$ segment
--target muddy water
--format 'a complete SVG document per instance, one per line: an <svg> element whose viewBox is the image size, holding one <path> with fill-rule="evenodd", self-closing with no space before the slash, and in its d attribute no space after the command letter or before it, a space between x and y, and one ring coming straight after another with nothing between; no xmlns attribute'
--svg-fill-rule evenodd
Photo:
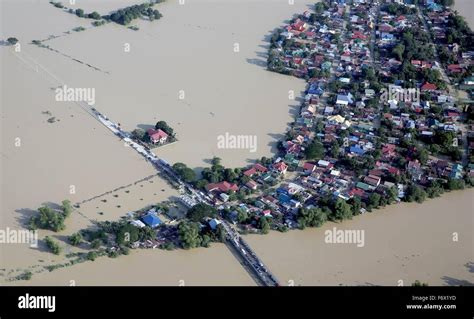
<svg viewBox="0 0 474 319"><path fill-rule="evenodd" d="M266 236L248 236L247 240L267 265L284 284L290 281L296 285L398 285L400 279L406 285L418 280L434 285L445 285L474 284L473 264L474 260L474 190L467 190L448 194L421 204L400 204L363 215L339 224L329 223L320 228L282 233L273 232ZM334 228L344 230L363 230L365 245L359 248L354 244L330 244L325 242L325 231Z"/></svg>

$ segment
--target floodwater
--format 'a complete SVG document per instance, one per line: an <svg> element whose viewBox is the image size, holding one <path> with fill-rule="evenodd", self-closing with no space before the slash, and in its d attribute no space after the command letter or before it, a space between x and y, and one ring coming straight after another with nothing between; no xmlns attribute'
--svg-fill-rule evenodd
<svg viewBox="0 0 474 319"><path fill-rule="evenodd" d="M19 50L10 46L0 46L1 66L1 203L0 228L23 229L35 209L43 203L58 203L66 198L75 203L106 193L107 195L86 203L67 220L67 229L57 234L46 231L39 231L40 239L51 234L66 248L66 237L79 229L91 226L92 220L115 220L129 212L151 204L175 199L178 193L158 177L136 184L135 182L156 173L149 164L74 103L56 101L54 88L65 83L68 87L95 89L95 107L125 129L146 128L163 119L175 129L179 142L157 150L157 154L172 163L182 161L195 168L208 165L207 159L219 155L227 166L245 166L248 160L271 154L276 142L284 132L298 102L289 98L289 90L297 97L304 88L304 81L265 71L266 35L295 13L304 11L312 1L302 1L290 6L286 1L186 1L185 5L179 5L177 1L169 1L157 7L165 17L152 23L137 20L140 32L112 24L92 28L89 20L79 18L54 7L45 0L1 0L1 38L16 37L21 41ZM205 274L217 273L222 266L231 273L243 271L237 262L220 262L223 249L190 252L156 253L156 266L178 264L191 268L199 278L188 278L190 282L219 283ZM64 256L55 256L22 244L10 244L1 246L0 259L4 273L18 274L28 267L64 262ZM253 154L247 149L217 149L217 136L226 134L257 136L257 150ZM102 13L140 2L135 0L115 1L77 1L77 6L88 12L96 10ZM132 263L147 263L149 255L137 253L125 258ZM43 43L60 52L37 47L30 41L51 38ZM81 271L71 267L59 271L80 279ZM237 276L228 283L249 283ZM193 255L186 264L177 256ZM35 274L39 281L51 278L43 274ZM115 189L130 184L134 186L111 193ZM80 26L87 29L80 33L71 30ZM96 276L96 284L105 284L101 276ZM184 93L184 99L179 99L179 93ZM131 279L129 284L140 283ZM54 117L54 123L47 122ZM111 265L122 264L114 261Z"/></svg>
<svg viewBox="0 0 474 319"><path fill-rule="evenodd" d="M45 202L57 203L66 198L79 202L130 184L131 186L85 203L67 222L67 230L56 234L41 230L40 237L53 234L64 247L66 236L91 224L91 220L115 220L128 212L156 202L171 200L178 194L158 177L135 184L139 180L156 173L150 165L73 102L56 102L53 89L62 83L72 87L96 89L96 108L127 129L145 128L159 120L165 120L175 129L179 142L156 150L157 154L172 163L181 161L196 169L209 165L207 159L219 155L228 166L245 166L248 160L271 154L295 112L298 101L289 99L290 91L297 97L304 88L304 81L265 71L266 36L294 14L305 10L315 1L298 1L292 6L286 1L186 1L182 7L174 0L157 6L165 17L156 22L137 21L138 32L111 23L94 29L88 20L77 18L51 6L47 0L1 0L1 39L14 36L20 39L21 51L16 53L13 47L0 46L1 66L0 228L21 229L35 209ZM391 207L335 226L365 230L365 247L324 244L324 229L334 227L328 223L325 228L247 237L250 243L284 285L291 279L295 285L379 284L396 285L400 279L407 285L417 279L432 284L449 284L472 283L473 242L472 235L473 190L446 195L421 205L407 204ZM69 285L71 279L78 285L235 285L254 285L253 281L223 245L214 245L209 249L167 252L157 250L141 251L115 259L104 258L71 267L35 274L31 281L13 284ZM64 258L19 244L1 245L0 263L7 271L16 270L16 274L29 267L64 262ZM253 154L247 149L218 149L217 137L226 133L257 137L257 151ZM83 9L105 13L114 8L116 1L80 1ZM51 36L61 36L43 43L60 53L28 44L35 39L45 39ZM118 0L120 8L138 2ZM79 26L87 27L87 31L66 33ZM453 232L459 233L459 242L452 242ZM53 116L57 121L48 123Z"/></svg>
<svg viewBox="0 0 474 319"><path fill-rule="evenodd" d="M458 15L459 14L464 17L469 24L471 29L473 29L474 27L474 2L471 0L455 0L454 4L453 9L458 11Z"/></svg>
<svg viewBox="0 0 474 319"><path fill-rule="evenodd" d="M409 285L417 280L433 285L474 285L474 189L445 194L440 198L429 200L420 205L416 203L403 203L368 213L340 223L327 223L320 228L291 231L287 233L273 232L265 236L252 235L245 238L282 284L307 285ZM325 231L334 229L339 230L364 230L364 245L359 248L356 243L326 243Z"/></svg>

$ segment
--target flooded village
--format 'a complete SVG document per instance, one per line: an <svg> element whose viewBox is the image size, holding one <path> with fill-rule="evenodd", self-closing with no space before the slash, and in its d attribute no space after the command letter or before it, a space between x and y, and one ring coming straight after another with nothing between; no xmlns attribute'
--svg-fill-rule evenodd
<svg viewBox="0 0 474 319"><path fill-rule="evenodd" d="M249 165L236 168L224 166L222 159L216 156L209 161L210 166L198 171L183 159L172 164L160 151L173 135L159 127L130 132L101 112L101 106L81 105L88 115L107 127L129 151L137 151L172 191L174 198L170 201L143 203L142 208L129 210L118 220L96 217L85 227L73 227L75 233L69 237L79 238L79 244L68 255L69 260L44 269L64 274L65 269L85 268L97 263L107 268L105 261L83 264L102 256L130 260L142 253L133 249L144 248L168 250L156 254L182 254L181 247L198 254L206 247L222 250L224 243L243 268L237 267L241 284L251 284L253 280L260 285L285 285L296 280L297 284L376 284L395 285L399 268L393 267L391 281L372 278L366 280L343 276L323 281L311 264L317 265L326 276L330 267L320 261L326 256L333 262L344 259L334 255L341 254L355 257L358 253L354 245L342 250L322 240L322 230L328 231L334 227L365 230L370 234L376 232L377 224L364 224L359 218L392 215L405 208L411 211L447 197L454 198L458 192L469 199L457 199L463 203L458 220L444 240L450 242L450 233L458 231L465 234L473 221L472 187L474 183L474 113L472 108L473 68L474 51L471 32L467 23L450 8L436 1L425 0L417 5L412 1L324 0L311 6L271 33L268 46L267 67L269 71L302 79L308 84L302 95L292 97L300 105L293 121L277 145L277 154L256 159ZM290 235L295 258L311 266L297 274L279 257L270 256L268 245L262 242L267 236L285 248L284 237ZM472 240L463 236L460 249L443 244L457 264L472 262ZM370 236L367 240L367 249L361 256L377 255L384 246L374 244L378 237ZM423 279L436 284L472 284L469 278L458 282L431 277ZM27 284L21 271L9 272L11 283ZM313 228L302 242L303 249L293 248L304 228ZM445 209L432 215L445 221L448 208L440 204ZM423 234L407 229L407 235L412 241ZM42 284L49 275L40 269L37 276ZM75 212L79 212L89 204L74 204ZM60 213L61 209L53 209L47 219ZM433 230L442 228L442 223L434 222ZM383 264L393 257L383 255ZM417 278L411 275L407 286ZM427 267L422 261L417 267ZM352 272L343 266L345 274ZM431 241L420 240L427 246ZM319 248L325 255L317 254Z"/></svg>

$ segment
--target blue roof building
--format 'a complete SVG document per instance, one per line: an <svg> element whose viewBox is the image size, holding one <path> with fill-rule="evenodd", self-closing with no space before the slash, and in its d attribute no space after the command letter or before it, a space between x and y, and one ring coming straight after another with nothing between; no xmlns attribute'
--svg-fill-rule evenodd
<svg viewBox="0 0 474 319"><path fill-rule="evenodd" d="M353 153L357 154L358 155L363 155L365 152L361 147L357 146L354 146L350 147L350 152Z"/></svg>
<svg viewBox="0 0 474 319"><path fill-rule="evenodd" d="M142 219L143 222L147 225L152 228L155 228L161 224L162 222L157 215L153 214L146 214Z"/></svg>
<svg viewBox="0 0 474 319"><path fill-rule="evenodd" d="M278 200L282 203L289 203L291 199L291 197L286 194L283 194L283 193L278 196Z"/></svg>
<svg viewBox="0 0 474 319"><path fill-rule="evenodd" d="M211 229L215 230L217 227L221 222L219 220L215 219L211 219L209 222L209 227L210 225Z"/></svg>

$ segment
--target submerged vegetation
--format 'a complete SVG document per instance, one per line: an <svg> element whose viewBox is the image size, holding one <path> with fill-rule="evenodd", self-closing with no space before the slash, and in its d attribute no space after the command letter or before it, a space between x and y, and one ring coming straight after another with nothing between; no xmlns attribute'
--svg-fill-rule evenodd
<svg viewBox="0 0 474 319"><path fill-rule="evenodd" d="M31 230L40 229L46 229L51 230L57 232L65 229L65 221L67 217L69 217L73 209L70 201L65 199L59 209L53 209L50 207L45 205L39 208L38 209L38 214L30 219L29 223L29 227Z"/></svg>
<svg viewBox="0 0 474 319"><path fill-rule="evenodd" d="M47 246L51 251L53 254L58 255L61 253L62 249L57 242L52 239L51 237L47 236L46 235L45 239L44 239Z"/></svg>
<svg viewBox="0 0 474 319"><path fill-rule="evenodd" d="M162 18L162 14L157 10L153 8L154 5L163 2L163 0L155 0L145 3L139 4L116 10L116 11L108 15L102 15L95 11L87 14L82 8L74 9L65 7L61 2L49 1L52 5L58 8L63 9L72 14L78 16L76 17L97 20L93 22L93 26L99 26L105 24L107 20L123 25L127 25L134 20L140 18L152 21ZM134 26L129 28L133 30L138 30L138 27Z"/></svg>
<svg viewBox="0 0 474 319"><path fill-rule="evenodd" d="M18 43L18 39L14 37L9 37L7 40L7 42L11 45L16 45L14 44Z"/></svg>

